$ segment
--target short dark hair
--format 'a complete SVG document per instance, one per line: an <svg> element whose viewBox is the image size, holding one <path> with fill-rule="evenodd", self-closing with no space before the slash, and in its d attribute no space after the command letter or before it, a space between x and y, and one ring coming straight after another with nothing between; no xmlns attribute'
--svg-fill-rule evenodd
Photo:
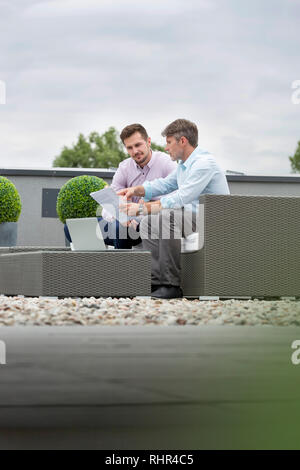
<svg viewBox="0 0 300 470"><path fill-rule="evenodd" d="M198 130L196 124L188 120L184 119L177 119L167 126L162 133L162 136L166 137L170 136L174 136L178 142L183 135L187 139L192 147L197 147L198 143Z"/></svg>
<svg viewBox="0 0 300 470"><path fill-rule="evenodd" d="M141 124L135 123L125 127L122 131L120 135L120 137L124 145L124 140L130 137L135 133L138 132L140 133L144 140L146 140L148 139L148 135L146 130Z"/></svg>

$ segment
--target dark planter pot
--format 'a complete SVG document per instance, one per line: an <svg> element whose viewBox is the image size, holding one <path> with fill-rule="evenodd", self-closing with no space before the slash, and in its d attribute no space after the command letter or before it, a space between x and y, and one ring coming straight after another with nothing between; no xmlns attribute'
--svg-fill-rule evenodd
<svg viewBox="0 0 300 470"><path fill-rule="evenodd" d="M15 246L16 246L17 242L17 222L2 222L4 223L0 223L0 246L4 247Z"/></svg>

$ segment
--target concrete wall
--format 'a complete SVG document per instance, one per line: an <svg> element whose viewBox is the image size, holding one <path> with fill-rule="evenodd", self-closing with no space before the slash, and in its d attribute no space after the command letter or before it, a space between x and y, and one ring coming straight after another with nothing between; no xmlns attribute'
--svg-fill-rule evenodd
<svg viewBox="0 0 300 470"><path fill-rule="evenodd" d="M18 223L18 245L23 246L65 246L65 239L63 229L63 225L57 217L50 216L43 216L42 212L43 204L43 190L44 192L44 203L45 201L45 190L50 189L57 189L57 192L70 178L84 174L93 174L102 178L109 183L114 173L110 171L104 171L94 172L73 170L69 171L60 170L56 171L20 170L0 170L0 174L6 177L14 183L20 195L22 202L22 211ZM54 208L52 206L52 213Z"/></svg>
<svg viewBox="0 0 300 470"><path fill-rule="evenodd" d="M275 181L272 177L243 177L244 179L239 179L239 177L228 175L227 177L229 184L231 194L257 195L284 196L300 196L300 177L277 177Z"/></svg>
<svg viewBox="0 0 300 470"><path fill-rule="evenodd" d="M22 202L22 210L18 224L18 245L25 246L40 246L55 245L59 246L64 245L64 237L61 224L58 218L48 217L42 217L42 192L43 188L55 188L59 189L67 180L66 178L55 177L51 178L44 176L37 177L23 176L8 177L14 183L20 194Z"/></svg>
<svg viewBox="0 0 300 470"><path fill-rule="evenodd" d="M65 242L62 224L57 217L55 211L55 202L56 192L51 190L59 190L66 181L73 177L83 174L89 174L101 177L110 184L115 171L105 170L66 169L44 170L0 169L0 174L7 177L14 183L20 194L22 201L22 211L18 225L18 245L24 246L64 246ZM285 177L249 176L231 175L227 175L227 179L230 187L231 194L254 195L300 196L300 177L295 176Z"/></svg>

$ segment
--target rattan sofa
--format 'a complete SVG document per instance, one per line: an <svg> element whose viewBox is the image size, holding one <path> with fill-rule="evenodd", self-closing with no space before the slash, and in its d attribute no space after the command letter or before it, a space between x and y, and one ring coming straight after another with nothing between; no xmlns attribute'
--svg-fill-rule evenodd
<svg viewBox="0 0 300 470"><path fill-rule="evenodd" d="M200 197L201 219L200 242L203 246L198 252L182 253L182 283L185 296L251 297L300 297L300 197L252 196L228 195L205 195Z"/></svg>

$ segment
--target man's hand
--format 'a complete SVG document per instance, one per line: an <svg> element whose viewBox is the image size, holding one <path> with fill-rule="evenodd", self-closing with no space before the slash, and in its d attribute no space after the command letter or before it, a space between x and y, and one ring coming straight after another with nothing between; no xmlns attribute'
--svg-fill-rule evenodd
<svg viewBox="0 0 300 470"><path fill-rule="evenodd" d="M144 202L141 198L140 203L121 203L119 207L121 211L125 213L129 216L141 215L142 214L138 213L140 209L140 205L143 204L143 214L144 216L150 214L150 213L155 214L159 213L162 209L162 207L160 201L158 200L150 202Z"/></svg>
<svg viewBox="0 0 300 470"><path fill-rule="evenodd" d="M121 203L119 207L120 207L121 212L123 212L127 214L129 216L136 216L138 211L139 211L140 204L136 203Z"/></svg>
<svg viewBox="0 0 300 470"><path fill-rule="evenodd" d="M119 223L124 227L129 227L130 226L130 222L132 221L129 220L125 222L120 223L122 222Z"/></svg>
<svg viewBox="0 0 300 470"><path fill-rule="evenodd" d="M136 230L139 224L139 222L138 222L134 219L132 219L129 224L129 226Z"/></svg>
<svg viewBox="0 0 300 470"><path fill-rule="evenodd" d="M125 188L121 190L120 189L117 193L118 196L122 196L126 198L127 200L132 198L134 196L141 197L145 195L145 190L143 186L134 186L136 187Z"/></svg>
<svg viewBox="0 0 300 470"><path fill-rule="evenodd" d="M130 220L129 220L126 222L121 223L122 226L127 227L131 227L136 230L139 224L139 222L134 219Z"/></svg>

